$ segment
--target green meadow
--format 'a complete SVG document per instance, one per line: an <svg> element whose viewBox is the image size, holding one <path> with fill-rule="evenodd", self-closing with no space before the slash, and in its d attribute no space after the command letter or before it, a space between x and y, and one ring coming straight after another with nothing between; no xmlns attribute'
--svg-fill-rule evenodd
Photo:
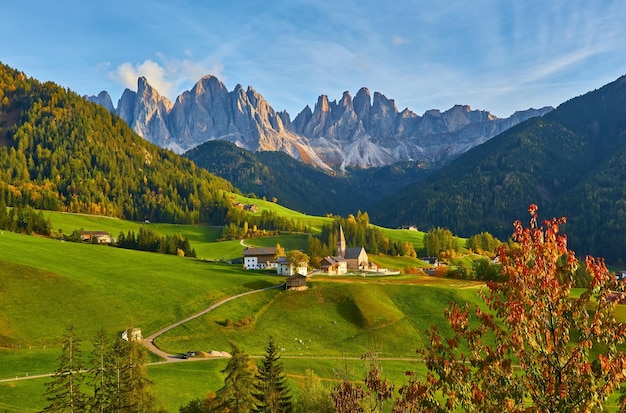
<svg viewBox="0 0 626 413"><path fill-rule="evenodd" d="M112 336L131 326L141 328L145 336L176 321L189 316L228 296L282 283L283 279L265 271L244 271L240 266L217 262L240 258L244 247L239 241L217 242L222 228L197 225L146 224L94 216L46 212L56 233L71 233L74 229L105 230L116 236L119 232L138 231L143 224L162 234L178 233L188 237L200 259L171 256L2 232L0 240L0 380L49 373L55 369L62 336L68 326L73 325L83 341L84 352L89 353L92 337L102 327ZM443 294L442 301L472 299L473 289L450 290L446 280L437 280L434 287L430 279L402 275L391 277L317 277L306 291L269 290L235 300L158 338L157 344L170 352L184 352L188 350L229 350L229 340L235 341L253 356L262 356L269 335L273 335L285 358L288 373L296 385L307 368L312 368L326 380L333 380L338 362L359 359L362 354L374 348L379 349L382 357L402 358L398 366L416 362L415 350L424 346L424 332L436 314L442 320L444 307L437 308L428 296ZM149 370L157 394L168 410L176 411L178 406L219 387L224 361L151 366ZM0 383L0 411L36 411L46 405L43 393L45 378ZM248 246L273 246L279 243L288 250L306 248L306 234L244 240ZM320 226L330 218L309 217L292 211L294 219L309 219L307 226ZM396 261L395 268L420 265L418 259L407 262ZM270 202L241 199L270 208L281 207ZM381 257L390 267L395 260Z"/></svg>
<svg viewBox="0 0 626 413"><path fill-rule="evenodd" d="M282 284L284 280L268 271L244 271L241 265L222 263L241 258L243 247L239 241L218 242L222 228L197 225L146 224L101 217L47 212L56 231L71 233L74 229L105 230L115 235L120 232L137 231L143 224L162 234L178 233L188 237L199 259L171 256L1 232L0 240L0 411L35 412L45 407L45 378L5 381L1 380L49 373L56 368L62 336L68 326L73 325L83 341L83 353L90 353L92 336L102 327L112 336L131 326L140 327L145 336L200 311L222 299L239 293ZM295 395L307 369L313 369L330 388L340 371L348 371L351 378L358 380L364 377L363 353L376 350L381 358L385 373L398 387L405 382L404 371L411 370L424 375L424 368L415 351L428 345L426 332L432 324L447 332L444 310L451 302L481 304L477 294L482 284L469 281L402 274L391 276L353 276L331 277L320 274L309 279L309 289L303 291L267 290L232 300L210 312L167 332L156 340L158 346L169 352L229 350L229 342L235 342L253 357L262 357L269 335L273 336L282 357ZM181 363L156 363L149 366L149 376L154 381L153 390L167 411L176 412L180 406L221 386L226 359L216 359ZM284 235L244 240L247 246L273 246L279 243L288 250L306 248L306 235ZM405 270L426 266L415 258L372 256L372 260L386 268ZM418 249L423 243L423 233L406 230L384 230L390 238L409 241ZM310 217L291 211L293 219L310 219L308 226L320 226L330 218ZM262 208L283 208L273 202L240 198L241 202L256 203ZM626 319L626 310L619 306L618 317Z"/></svg>

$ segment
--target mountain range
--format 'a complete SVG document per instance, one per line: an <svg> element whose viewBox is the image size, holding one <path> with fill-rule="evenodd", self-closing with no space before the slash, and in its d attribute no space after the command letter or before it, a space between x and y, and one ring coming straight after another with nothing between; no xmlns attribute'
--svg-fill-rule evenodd
<svg viewBox="0 0 626 413"><path fill-rule="evenodd" d="M428 169L422 177L409 175L422 169L425 163L407 162L404 168L374 168L359 181L333 186L333 181L314 181L321 171L292 164L284 169L274 185L284 184L280 203L290 198L335 200L333 193L358 199L364 193L372 202L366 207L371 222L388 227L413 224L423 231L436 227L444 227L461 236L469 236L486 230L504 240L511 234L513 220L524 219L529 203L538 204L541 218L566 216L567 224L561 228L568 236L568 245L577 252L603 257L610 263L624 264L626 257L626 81L625 76L594 91L567 101L543 116L528 119L439 167ZM196 164L170 151L161 149L135 134L122 119L51 82L41 83L14 69L0 65L0 204L101 214L161 222L205 222L222 223L236 213L224 191L234 190L231 184L208 173ZM272 165L287 165L290 158L275 152L276 160L251 159L247 169L239 169L257 182L269 182L275 175ZM206 150L215 158L228 158L236 171L239 160L266 152L235 154L244 150L230 144L230 149L211 147L209 142ZM383 193L384 179L395 175L400 188L390 193ZM299 192L293 189L301 181L320 190L312 196L306 188ZM238 157L218 156L228 150Z"/></svg>
<svg viewBox="0 0 626 413"><path fill-rule="evenodd" d="M230 92L216 77L209 75L199 80L192 89L179 95L174 103L157 92L143 77L138 78L137 92L126 89L114 108L110 95L105 91L96 96L85 96L89 100L102 105L125 120L135 132L156 145L182 153L207 141L224 140L251 151L282 151L303 162L325 170L345 170L350 167L365 168L385 166L404 161L420 161L430 163L444 164L524 120L548 113L553 108L547 107L516 112L508 118L500 119L485 111L473 110L468 106L457 105L446 111L430 110L420 116L406 108L399 113L394 100L376 91L372 96L367 88L360 89L353 98L347 90L339 101L330 101L326 95L320 96L312 110L308 105L292 120L286 111L276 112L263 97L251 87L245 89L239 84Z"/></svg>

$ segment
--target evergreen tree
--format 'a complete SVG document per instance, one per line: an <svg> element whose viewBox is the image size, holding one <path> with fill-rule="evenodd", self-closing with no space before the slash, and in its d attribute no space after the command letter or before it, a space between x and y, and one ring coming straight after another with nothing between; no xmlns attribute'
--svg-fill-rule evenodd
<svg viewBox="0 0 626 413"><path fill-rule="evenodd" d="M52 376L52 381L48 383L46 393L47 399L51 404L44 409L44 412L64 412L77 413L85 411L85 395L82 391L81 386L85 380L82 372L80 371L84 369L80 347L80 341L76 336L73 326L69 326L67 333L63 338L62 349L62 355L58 358L59 366Z"/></svg>
<svg viewBox="0 0 626 413"><path fill-rule="evenodd" d="M272 335L270 336L268 344L266 348L266 353L259 366L254 387L256 391L254 395L258 401L255 412L262 413L289 413L293 411L290 392L283 369L283 365L277 353Z"/></svg>
<svg viewBox="0 0 626 413"><path fill-rule="evenodd" d="M222 372L226 375L223 387L216 392L216 401L211 404L217 406L210 409L209 412L215 412L248 413L253 412L256 407L256 400L253 394L255 374L255 368L249 357L246 353L239 349L237 345L231 342L231 353L232 357Z"/></svg>
<svg viewBox="0 0 626 413"><path fill-rule="evenodd" d="M136 339L132 338L129 333L126 352L127 356L126 375L126 396L128 409L124 411L136 413L153 412L154 399L148 388L152 383L147 376L146 362L147 360L147 349Z"/></svg>
<svg viewBox="0 0 626 413"><path fill-rule="evenodd" d="M111 411L111 392L110 383L111 363L109 357L109 342L105 331L102 328L95 336L93 344L93 350L90 360L90 383L93 387L93 395L89 400L89 407L92 412L105 413Z"/></svg>

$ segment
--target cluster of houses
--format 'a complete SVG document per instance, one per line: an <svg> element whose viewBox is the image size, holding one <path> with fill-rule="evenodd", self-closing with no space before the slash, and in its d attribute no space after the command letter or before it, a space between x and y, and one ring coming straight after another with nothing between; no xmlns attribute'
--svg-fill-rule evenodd
<svg viewBox="0 0 626 413"><path fill-rule="evenodd" d="M276 247L270 247L261 248L251 247L246 247L243 252L244 259L242 264L246 270L259 269L276 269L277 274L288 277L286 285L287 289L306 286L306 278L309 274L308 269L308 263L303 262L293 266L284 256L276 257ZM339 228L337 247L337 256L328 256L323 258L320 264L320 270L330 275L339 275L346 274L348 270L355 271L376 269L375 264L370 264L368 256L364 247L357 247L347 248L342 227Z"/></svg>

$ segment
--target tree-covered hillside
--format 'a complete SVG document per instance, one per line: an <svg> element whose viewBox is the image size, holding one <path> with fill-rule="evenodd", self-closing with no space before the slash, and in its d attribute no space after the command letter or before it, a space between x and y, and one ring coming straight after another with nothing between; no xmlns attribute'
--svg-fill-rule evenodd
<svg viewBox="0 0 626 413"><path fill-rule="evenodd" d="M345 174L329 174L301 162L282 152L263 151L254 153L238 147L232 143L223 141L209 141L187 152L185 156L209 171L228 180L243 192L270 199L277 198L279 203L289 208L310 214L323 215L327 213L346 215L361 210L367 210L370 205L405 186L425 178L432 169L419 162L405 162L380 168L350 170Z"/></svg>
<svg viewBox="0 0 626 413"><path fill-rule="evenodd" d="M27 205L42 209L92 213L138 220L148 219L165 222L204 222L223 223L231 206L220 190L233 190L230 183L195 166L192 162L169 151L158 148L138 136L121 120L98 105L87 102L80 96L51 82L42 83L0 63L0 203L4 202L10 206Z"/></svg>
<svg viewBox="0 0 626 413"><path fill-rule="evenodd" d="M568 222L564 229L570 237L570 245L580 253L605 257L608 261L617 263L626 259L626 83L626 76L597 90L564 103L546 116L526 121L467 153L434 175L427 182L413 186L371 209L369 214L375 222L389 226L412 223L425 230L437 226L444 226L463 237L487 230L502 239L512 234L511 224L532 203L537 203L547 216L567 216Z"/></svg>

